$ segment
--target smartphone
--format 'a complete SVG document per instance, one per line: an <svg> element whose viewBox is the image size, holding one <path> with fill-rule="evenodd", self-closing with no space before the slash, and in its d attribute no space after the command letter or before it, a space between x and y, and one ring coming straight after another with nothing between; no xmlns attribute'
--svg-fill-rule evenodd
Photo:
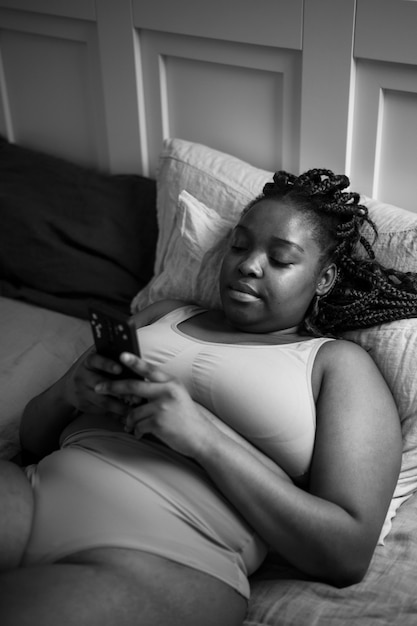
<svg viewBox="0 0 417 626"><path fill-rule="evenodd" d="M89 309L89 317L94 339L96 349L99 354L115 361L121 365L123 371L119 374L112 374L108 376L116 379L137 378L142 378L120 362L120 354L123 352L130 352L140 357L140 353L135 324L131 318L116 311L95 307Z"/></svg>

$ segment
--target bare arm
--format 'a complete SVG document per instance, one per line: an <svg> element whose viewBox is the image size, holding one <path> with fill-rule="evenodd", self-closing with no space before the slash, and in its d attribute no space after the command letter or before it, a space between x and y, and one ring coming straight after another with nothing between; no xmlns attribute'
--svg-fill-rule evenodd
<svg viewBox="0 0 417 626"><path fill-rule="evenodd" d="M20 425L20 440L23 450L36 458L40 458L58 448L59 436L62 431L77 415L77 408L66 399L65 388L65 377L63 377L46 390L29 401L24 410Z"/></svg>
<svg viewBox="0 0 417 626"><path fill-rule="evenodd" d="M219 426L214 419L196 411L195 405L181 386L142 361L136 362L135 369L147 377L149 382L128 382L129 392L134 392L134 386L150 401L129 417L129 427L139 437L146 432L152 432L178 451L194 458L204 467L217 486L265 540L291 563L306 573L337 585L351 584L361 579L366 571L373 553L397 479L401 461L401 435L398 416L392 397L381 375L369 355L356 345L341 341L325 344L320 351L321 388L317 404L317 433L308 491L298 488L274 465L266 461L265 457Z"/></svg>
<svg viewBox="0 0 417 626"><path fill-rule="evenodd" d="M116 417L124 417L128 410L125 403L113 396L100 396L93 390L98 383L108 380L106 373L119 372L119 365L96 354L94 349L90 348L74 363L66 373L49 388L28 402L23 413L20 428L20 437L22 448L36 457L41 458L59 447L59 439L64 428L70 424L80 412L85 412L97 414L110 414ZM134 317L137 327L148 324L183 303L175 301L165 301L151 306Z"/></svg>
<svg viewBox="0 0 417 626"><path fill-rule="evenodd" d="M365 352L353 344L332 342L324 347L328 354L328 364L325 368L317 409L317 429L309 492L304 491L286 482L279 480L264 468L246 462L242 451L222 441L211 442L200 451L199 460L228 497L265 539L280 553L301 570L339 585L351 584L361 579L366 571L373 553L399 473L401 456L401 435L398 415L392 397L375 365Z"/></svg>

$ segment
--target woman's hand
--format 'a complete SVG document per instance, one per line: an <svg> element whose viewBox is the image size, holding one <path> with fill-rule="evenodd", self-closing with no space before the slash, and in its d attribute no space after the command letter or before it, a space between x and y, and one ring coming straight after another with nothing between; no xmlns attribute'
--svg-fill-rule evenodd
<svg viewBox="0 0 417 626"><path fill-rule="evenodd" d="M130 399L134 397L146 400L139 406L131 408L126 420L125 430L140 439L144 434L152 434L172 448L183 455L195 458L199 456L199 451L208 437L214 437L218 432L191 398L185 387L174 378L164 372L158 367L152 365L130 353L125 353L120 357L124 364L141 376L144 380L135 379L112 381L101 383L95 388L97 394L108 394L124 396Z"/></svg>
<svg viewBox="0 0 417 626"><path fill-rule="evenodd" d="M106 395L96 393L95 388L101 383L109 382L113 376L121 373L122 369L121 365L96 353L94 348L91 348L75 362L65 376L64 390L67 402L77 410L90 413L111 413L122 418L126 417L129 410L124 398L120 398L110 392Z"/></svg>

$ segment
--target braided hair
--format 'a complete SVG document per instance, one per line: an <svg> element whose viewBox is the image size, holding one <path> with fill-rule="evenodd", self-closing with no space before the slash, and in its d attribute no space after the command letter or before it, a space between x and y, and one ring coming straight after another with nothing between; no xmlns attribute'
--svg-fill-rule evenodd
<svg viewBox="0 0 417 626"><path fill-rule="evenodd" d="M346 175L337 175L326 169L312 169L297 177L282 170L276 172L272 181L265 184L262 194L256 198L246 207L244 213L261 200L267 198L285 199L306 216L312 228L313 235L322 252L320 260L324 263L335 263L338 270L336 281L329 293L322 297L317 297L311 304L304 321L304 330L307 334L336 336L345 330L362 328L403 318L417 317L417 274L386 268L376 261L373 245L378 235L376 226L369 216L367 207L359 203L359 193L344 191L351 183ZM363 234L370 229L372 242ZM359 254L361 247L364 253Z"/></svg>

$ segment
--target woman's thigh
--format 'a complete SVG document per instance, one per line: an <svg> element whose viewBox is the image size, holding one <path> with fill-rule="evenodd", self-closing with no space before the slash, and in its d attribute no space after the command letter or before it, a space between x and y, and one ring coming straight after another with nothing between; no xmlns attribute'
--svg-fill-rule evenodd
<svg viewBox="0 0 417 626"><path fill-rule="evenodd" d="M24 626L31 624L76 626L141 626L237 626L243 623L247 607L245 599L229 586L209 575L157 556L134 550L104 548L81 552L52 565L21 568L0 575L0 623L4 626Z"/></svg>

